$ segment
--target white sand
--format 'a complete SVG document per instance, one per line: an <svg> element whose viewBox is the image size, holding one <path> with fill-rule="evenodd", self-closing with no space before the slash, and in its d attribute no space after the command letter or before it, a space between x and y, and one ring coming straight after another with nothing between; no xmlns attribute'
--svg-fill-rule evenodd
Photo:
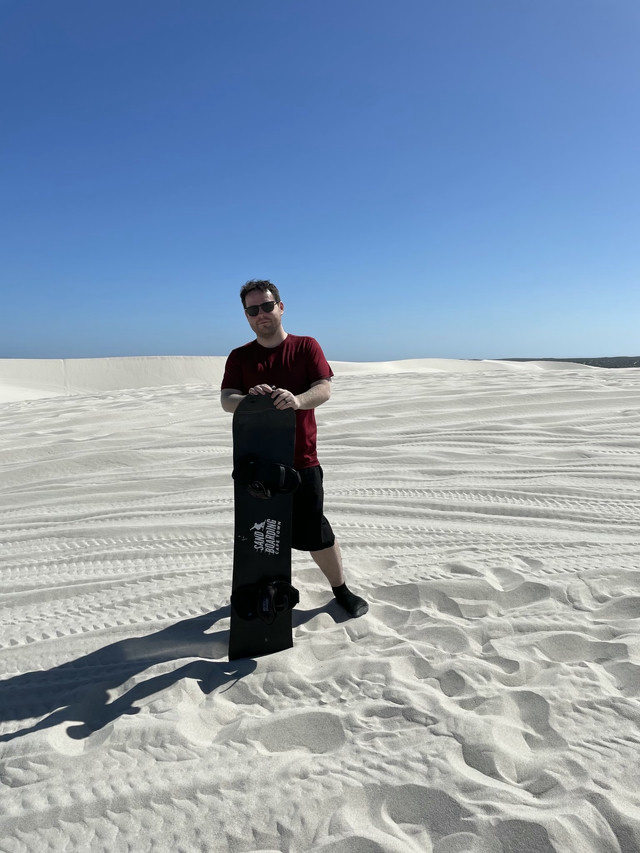
<svg viewBox="0 0 640 853"><path fill-rule="evenodd" d="M343 622L319 574L303 554L294 555L294 579L301 592L293 650L255 661L226 662L232 551L231 418L219 408L217 388L225 359L172 359L0 362L0 645L0 851L25 851L316 851L324 853L632 853L640 849L640 370L599 370L570 364L426 361L352 365L335 363L334 397L318 412L328 514L339 536L351 585L371 601L369 615Z"/></svg>

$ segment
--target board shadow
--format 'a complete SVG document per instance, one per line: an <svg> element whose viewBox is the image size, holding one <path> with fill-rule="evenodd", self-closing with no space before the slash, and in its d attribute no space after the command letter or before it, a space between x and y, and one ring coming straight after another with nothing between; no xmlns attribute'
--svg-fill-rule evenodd
<svg viewBox="0 0 640 853"><path fill-rule="evenodd" d="M67 728L67 734L74 739L84 738L124 715L135 714L140 710L136 703L168 688L185 678L195 679L203 693L208 694L227 684L232 684L256 670L257 662L249 657L230 662L218 660L226 655L229 639L229 629L208 633L215 624L230 616L230 605L217 610L184 620L147 635L120 640L83 656L47 670L35 670L0 681L0 723L39 719L17 730L0 735L0 743L5 742L67 722L77 724ZM138 682L122 696L110 702L112 691L154 666L183 658L197 658L170 672L157 675ZM321 612L328 612L336 622L340 621L340 609L331 602L324 606L308 610L294 610L293 620L295 628L309 621Z"/></svg>
<svg viewBox="0 0 640 853"><path fill-rule="evenodd" d="M28 672L0 681L0 722L41 719L17 731L0 735L0 742L5 742L29 733L52 727L66 721L79 723L76 733L90 734L123 714L137 712L134 702L166 688L183 678L195 677L205 693L226 682L240 678L254 669L245 661L230 664L216 660L225 654L229 630L207 633L212 626L230 615L230 606L226 607L176 623L159 631L139 637L126 638L53 668ZM123 696L110 703L111 691L157 664L193 657L203 659L190 662L170 673L159 675L138 683Z"/></svg>

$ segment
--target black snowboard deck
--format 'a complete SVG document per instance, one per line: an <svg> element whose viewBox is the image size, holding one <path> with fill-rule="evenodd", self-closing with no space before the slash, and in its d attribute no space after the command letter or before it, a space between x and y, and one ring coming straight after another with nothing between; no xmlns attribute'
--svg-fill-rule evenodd
<svg viewBox="0 0 640 853"><path fill-rule="evenodd" d="M275 492L269 497L257 497L241 479L234 478L234 545L232 593L251 585L263 585L277 581L291 583L291 526L292 495ZM247 459L255 459L261 463L275 463L289 467L293 466L295 442L295 413L293 409L276 410L269 395L247 395L238 406L233 416L233 459L235 472L246 466ZM248 620L242 617L232 605L229 650L229 659L250 658L278 652L292 647L292 610L288 609L272 614L268 623L259 618Z"/></svg>

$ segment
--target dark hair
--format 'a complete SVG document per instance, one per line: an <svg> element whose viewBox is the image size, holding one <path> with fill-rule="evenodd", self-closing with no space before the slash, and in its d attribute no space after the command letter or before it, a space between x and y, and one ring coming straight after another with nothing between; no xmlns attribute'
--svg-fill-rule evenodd
<svg viewBox="0 0 640 853"><path fill-rule="evenodd" d="M278 288L268 280L250 280L245 283L241 289L240 296L243 306L246 307L245 299L247 294L255 290L263 291L263 293L269 291L273 296L276 303L280 303L281 300Z"/></svg>

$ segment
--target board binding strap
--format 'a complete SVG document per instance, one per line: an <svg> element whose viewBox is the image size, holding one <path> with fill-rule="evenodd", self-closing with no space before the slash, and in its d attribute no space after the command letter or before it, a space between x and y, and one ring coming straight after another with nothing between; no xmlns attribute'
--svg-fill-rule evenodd
<svg viewBox="0 0 640 853"><path fill-rule="evenodd" d="M289 583L285 581L276 580L259 584L251 584L239 588L231 595L231 604L238 616L247 621L258 619L268 625L272 625L278 614L294 608L299 602L299 591Z"/></svg>
<svg viewBox="0 0 640 853"><path fill-rule="evenodd" d="M267 499L276 494L291 494L297 489L301 481L299 472L292 467L274 462L266 461L254 456L247 456L240 460L234 469L232 475L233 479L245 485L251 496L262 499Z"/></svg>

